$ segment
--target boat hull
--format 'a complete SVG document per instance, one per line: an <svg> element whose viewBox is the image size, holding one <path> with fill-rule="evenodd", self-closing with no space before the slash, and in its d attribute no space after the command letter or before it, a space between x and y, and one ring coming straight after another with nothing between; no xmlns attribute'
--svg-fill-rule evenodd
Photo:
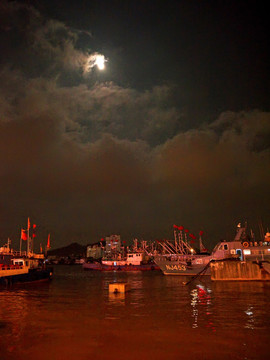
<svg viewBox="0 0 270 360"><path fill-rule="evenodd" d="M2 269L3 273L0 276L0 286L8 286L17 284L38 282L47 281L51 280L53 275L53 269L48 267L49 268L40 268L30 269L26 272L24 272L9 270L7 270L11 272L3 271Z"/></svg>
<svg viewBox="0 0 270 360"><path fill-rule="evenodd" d="M201 273L201 275L206 275L210 276L211 273L208 265L211 259L210 257L206 256L204 258L200 258L189 262L183 261L181 259L177 260L173 260L162 257L156 257L155 262L160 268L164 275L193 276L197 275L197 274Z"/></svg>
<svg viewBox="0 0 270 360"><path fill-rule="evenodd" d="M84 263L83 265L83 269L85 270L100 271L150 271L159 270L160 272L160 268L155 264L151 264L133 265L126 265L128 264L122 265L109 265L98 263Z"/></svg>
<svg viewBox="0 0 270 360"><path fill-rule="evenodd" d="M211 262L210 268L211 270L211 280L216 281L270 281L270 261L244 261L228 259L228 260L215 261Z"/></svg>

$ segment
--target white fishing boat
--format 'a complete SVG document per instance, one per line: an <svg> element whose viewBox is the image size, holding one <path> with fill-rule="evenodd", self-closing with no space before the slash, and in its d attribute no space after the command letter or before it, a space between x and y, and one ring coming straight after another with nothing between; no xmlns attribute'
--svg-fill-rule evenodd
<svg viewBox="0 0 270 360"><path fill-rule="evenodd" d="M190 245L183 227L174 226L174 241L165 241L161 243L163 253L155 256L154 261L165 275L211 275L210 266L211 260L232 259L238 259L242 261L270 261L270 235L268 232L264 238L259 241L255 241L254 234L250 236L247 233L247 226L243 226L239 223L237 227L236 234L232 241L221 241L216 245L211 254L200 252L201 253L196 253L193 247ZM200 236L200 245L202 244Z"/></svg>

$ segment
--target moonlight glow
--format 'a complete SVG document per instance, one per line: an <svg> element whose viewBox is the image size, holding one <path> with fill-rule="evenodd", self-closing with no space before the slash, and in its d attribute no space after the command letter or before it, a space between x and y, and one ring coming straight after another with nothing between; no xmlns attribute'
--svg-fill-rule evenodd
<svg viewBox="0 0 270 360"><path fill-rule="evenodd" d="M84 74L91 72L92 68L96 66L100 70L104 70L105 68L105 62L107 61L104 56L104 55L96 53L89 55L86 60L86 62L84 66Z"/></svg>
<svg viewBox="0 0 270 360"><path fill-rule="evenodd" d="M103 55L97 55L96 58L95 65L101 70L103 70L105 67L105 59Z"/></svg>

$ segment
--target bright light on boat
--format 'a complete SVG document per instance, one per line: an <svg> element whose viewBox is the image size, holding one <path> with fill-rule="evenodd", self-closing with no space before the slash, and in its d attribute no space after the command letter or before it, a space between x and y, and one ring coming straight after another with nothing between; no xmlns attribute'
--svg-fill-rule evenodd
<svg viewBox="0 0 270 360"><path fill-rule="evenodd" d="M251 250L247 249L244 249L243 251L244 255L250 255L251 254Z"/></svg>

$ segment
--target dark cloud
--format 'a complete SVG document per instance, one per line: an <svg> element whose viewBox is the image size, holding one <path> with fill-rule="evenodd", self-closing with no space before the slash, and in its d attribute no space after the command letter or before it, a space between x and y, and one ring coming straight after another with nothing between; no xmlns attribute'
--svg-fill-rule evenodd
<svg viewBox="0 0 270 360"><path fill-rule="evenodd" d="M20 64L19 58L22 45L10 50L6 58L2 59L3 66L0 75L0 183L1 239L9 237L18 242L20 226L24 226L28 216L39 225L39 241L44 240L47 233L51 232L53 247L65 245L73 241L84 243L95 242L99 237L112 233L119 233L129 241L134 236L149 239L171 236L171 228L174 223L188 227L195 233L202 229L206 231L208 246L213 246L220 237L227 236L229 227L242 220L249 220L253 226L261 218L269 226L270 140L270 113L257 110L222 113L216 120L189 130L182 130L182 113L172 102L174 87L155 85L151 90L143 91L122 87L113 83L97 83L92 85L83 77L82 66L89 53L76 49L76 35L63 24L55 21L46 21L32 8L12 3L3 2L1 6L11 16L1 27L4 34L18 32L26 47L23 59L29 59L35 53L35 60L47 70L35 76L26 63ZM61 65L76 72L80 83L67 86L60 78L62 73ZM22 11L30 16L24 16L24 24L13 20L22 16L17 14ZM52 68L54 76L47 76ZM26 22L29 31L23 30Z"/></svg>
<svg viewBox="0 0 270 360"><path fill-rule="evenodd" d="M79 81L79 77L84 71L87 61L89 55L87 51L83 52L76 47L80 34L77 30L72 30L59 21L45 18L36 10L33 7L15 2L8 2L4 0L0 5L0 12L2 21L0 27L0 38L3 50L5 55L2 59L2 63L8 63L10 67L15 67L31 77L37 77L44 76L52 78L58 77L58 81L75 83Z"/></svg>

